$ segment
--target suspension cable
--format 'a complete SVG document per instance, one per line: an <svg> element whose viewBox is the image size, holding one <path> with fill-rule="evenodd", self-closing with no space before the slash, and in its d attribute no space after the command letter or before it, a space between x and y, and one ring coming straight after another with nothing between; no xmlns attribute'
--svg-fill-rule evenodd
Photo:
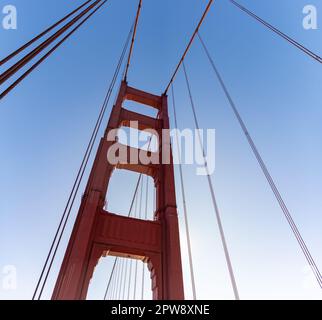
<svg viewBox="0 0 322 320"><path fill-rule="evenodd" d="M44 265L33 295L33 300L34 300L39 289L40 284L42 280L50 258L52 254L55 247L55 252L56 254L61 238L66 226L70 216L70 214L84 174L94 146L101 125L117 79L129 44L131 34L133 30L133 26L129 33L124 46L115 71L112 79L110 84L97 120L80 167L77 174L74 184L71 191L65 208L61 219L51 246ZM47 272L46 279L47 279L50 269L50 267ZM52 265L55 255L54 255L51 261L51 265ZM46 282L45 280L42 288L42 292ZM59 239L58 243L54 246L58 238ZM40 293L38 299L42 298Z"/></svg>
<svg viewBox="0 0 322 320"><path fill-rule="evenodd" d="M145 211L145 220L148 220L148 207L149 191L149 176L146 176L146 196Z"/></svg>
<svg viewBox="0 0 322 320"><path fill-rule="evenodd" d="M184 213L184 217L186 232L186 236L188 251L189 259L190 273L192 290L193 296L193 300L197 300L195 280L193 263L192 252L190 233L189 226L188 212L187 209L186 196L184 182L180 151L179 146L179 140L178 133L177 131L176 136L177 149L179 160L179 169L180 177L181 189L183 204ZM171 86L172 92L172 103L173 107L175 124L175 128L178 129L178 124L176 107L174 90L174 86L173 82Z"/></svg>
<svg viewBox="0 0 322 320"><path fill-rule="evenodd" d="M145 221L147 221L148 217L148 208L149 190L149 178L150 177L146 176L146 189L145 206ZM141 300L144 300L145 281L145 263L143 260L142 267L142 277L141 294Z"/></svg>
<svg viewBox="0 0 322 320"><path fill-rule="evenodd" d="M296 224L293 219L291 214L284 201L263 159L249 132L247 127L238 110L224 82L222 77L217 68L212 57L211 56L207 47L200 34L198 33L199 38L202 45L210 63L228 100L233 112L237 119L258 162L269 184L280 207L284 214L286 219L292 230L296 239L302 250L316 278L316 279L322 289L322 279L321 274L318 267L315 262Z"/></svg>
<svg viewBox="0 0 322 320"><path fill-rule="evenodd" d="M133 271L133 259L130 259L129 264L130 262L130 270L129 275L128 286L127 299L130 300L131 292L132 280L133 274L132 269ZM137 218L138 207L139 189L138 187L135 197L135 204L134 208L133 215L130 215L130 217ZM143 174L139 183L139 188L141 184L143 179ZM136 286L132 287L135 288L135 287Z"/></svg>
<svg viewBox="0 0 322 320"><path fill-rule="evenodd" d="M114 260L117 262L117 266L118 266L116 271L117 273L117 282L116 286L115 295L114 299L116 300L118 299L120 283L121 279L120 280L121 272L121 265L122 261L123 260L119 259Z"/></svg>
<svg viewBox="0 0 322 320"><path fill-rule="evenodd" d="M111 280L111 291L108 293L107 293L106 297L104 294L104 300L112 300L113 298L113 293L115 282L115 278L114 276Z"/></svg>
<svg viewBox="0 0 322 320"><path fill-rule="evenodd" d="M92 9L103 1L101 0L96 0L95 2L85 9L79 14L74 18L46 40L39 45L29 53L8 69L0 75L0 85L7 81L11 77L31 60L47 47L53 42L61 35L67 30L78 22L82 18Z"/></svg>
<svg viewBox="0 0 322 320"><path fill-rule="evenodd" d="M52 30L77 12L93 0L87 0L87 1L58 21L54 24L49 27L45 30L29 41L0 61L0 66L7 62L13 58L21 52L30 46L34 43Z"/></svg>
<svg viewBox="0 0 322 320"><path fill-rule="evenodd" d="M130 289L129 288L131 283L132 273L132 259L126 259L126 277L124 283L124 293L123 300L125 300L125 295L126 281L128 277L128 289L127 295L128 297L130 293L129 292ZM135 197L134 214L133 213L134 218L135 218L137 214L138 198L138 192L136 192L134 196ZM129 273L129 274L127 278L128 264L129 264L130 264ZM131 210L129 215L127 216L131 217L132 215L132 210ZM142 180L142 176L139 183L140 184Z"/></svg>
<svg viewBox="0 0 322 320"><path fill-rule="evenodd" d="M132 259L130 259L130 267L129 276L128 287L127 296L127 300L130 300L131 286L132 271L132 267L133 263Z"/></svg>
<svg viewBox="0 0 322 320"><path fill-rule="evenodd" d="M321 63L322 63L322 58L301 44L284 33L256 15L252 12L235 1L233 0L229 0L232 4L253 18L262 24L281 37L305 53L312 58Z"/></svg>
<svg viewBox="0 0 322 320"><path fill-rule="evenodd" d="M104 299L102 300L107 300L108 290L110 288L112 280L112 277L110 277L108 283L107 288L105 292ZM117 261L115 258L113 265L111 273L112 274L114 273L117 263ZM113 294L113 287L112 289L112 296Z"/></svg>
<svg viewBox="0 0 322 320"><path fill-rule="evenodd" d="M193 33L191 38L180 60L170 80L169 84L168 84L164 93L164 95L166 95L178 72L183 62L193 43L196 35L201 26L205 19L210 9L213 2L213 0L210 0L194 32Z"/></svg>
<svg viewBox="0 0 322 320"><path fill-rule="evenodd" d="M115 300L118 300L119 292L120 284L121 278L120 280L121 272L121 265L122 261L119 259L117 260L118 268L117 283L116 287L115 296Z"/></svg>
<svg viewBox="0 0 322 320"><path fill-rule="evenodd" d="M103 301L108 300L113 300L114 298L114 293L116 280L115 273L114 275L111 279L110 288L111 286L111 292L105 292ZM115 270L116 268L116 263L115 265ZM113 263L114 264L115 260Z"/></svg>
<svg viewBox="0 0 322 320"><path fill-rule="evenodd" d="M0 100L2 99L9 93L23 80L33 71L44 61L58 48L75 32L90 18L109 0L105 0L93 11L82 21L73 29L49 51L35 63L21 76L13 83L6 89L0 94Z"/></svg>
<svg viewBox="0 0 322 320"><path fill-rule="evenodd" d="M115 300L120 300L119 296L119 292L121 285L121 268L123 260L120 258L118 258L117 261L119 266L118 270L119 274L118 279L118 286L117 288Z"/></svg>
<svg viewBox="0 0 322 320"><path fill-rule="evenodd" d="M114 281L115 283L114 279L115 281L114 277L113 277L111 285L111 289L112 288L110 293L108 294L105 300L112 300L112 294L114 286Z"/></svg>
<svg viewBox="0 0 322 320"><path fill-rule="evenodd" d="M138 269L138 260L136 260L135 263L135 272L134 283L134 287L133 300L136 300L137 287ZM142 178L140 190L139 207L138 206L139 211L136 217L139 219L141 219L142 215L141 216L142 210L142 206L143 188L143 180Z"/></svg>
<svg viewBox="0 0 322 320"><path fill-rule="evenodd" d="M122 300L122 291L124 280L124 275L125 259L123 258L121 258L121 265L122 263L121 272L120 284L119 291L118 300Z"/></svg>
<svg viewBox="0 0 322 320"><path fill-rule="evenodd" d="M137 28L141 11L142 5L142 0L139 0L139 3L136 16L134 30L132 37L131 45L128 57L128 59L124 76L124 80L127 81L127 77L131 61L135 39L137 31Z"/></svg>
<svg viewBox="0 0 322 320"><path fill-rule="evenodd" d="M126 283L126 282L128 278L128 259L126 259L125 262L125 276L123 286L123 293L122 298L123 296L122 300L125 300Z"/></svg>
<svg viewBox="0 0 322 320"><path fill-rule="evenodd" d="M117 268L115 273L114 273L112 285L111 290L111 295L110 300L115 300L115 294L116 282L118 269ZM117 261L113 261L115 262L115 266L117 265ZM107 300L107 298L103 299L106 300Z"/></svg>
<svg viewBox="0 0 322 320"><path fill-rule="evenodd" d="M239 295L237 286L232 265L227 244L222 224L221 217L219 209L217 202L213 185L207 162L205 151L202 142L202 138L201 138L199 122L197 116L195 107L192 95L191 88L187 72L184 61L183 62L183 68L190 99L191 106L193 114L195 125L197 129L198 136L200 145L202 150L204 161L204 165L207 173L207 177L210 191L215 212L220 233L221 238L226 260L227 265L234 294L236 300L239 300Z"/></svg>
<svg viewBox="0 0 322 320"><path fill-rule="evenodd" d="M133 197L131 203L128 215L128 217L130 217L132 212L133 208L134 207L136 198L140 184L140 182L142 178L142 174L140 174L136 185ZM109 278L108 285L107 284L106 292L108 292L110 288L111 282L111 278L112 278L115 271L115 268L113 267ZM115 257L114 265L116 264L119 259L118 256L116 259Z"/></svg>

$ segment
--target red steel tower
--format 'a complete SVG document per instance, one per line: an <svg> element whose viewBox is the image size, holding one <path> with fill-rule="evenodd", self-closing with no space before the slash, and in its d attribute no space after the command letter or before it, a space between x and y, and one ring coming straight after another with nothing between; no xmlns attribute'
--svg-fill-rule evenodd
<svg viewBox="0 0 322 320"><path fill-rule="evenodd" d="M164 129L169 129L169 122L167 96L159 96L144 92L128 86L126 81L123 81L116 102L113 107L105 134L101 140L81 204L55 287L52 298L56 300L72 300L85 299L94 270L100 258L104 256L112 256L142 260L147 263L151 275L153 299L158 300L179 300L184 299L184 293L177 210L175 190L174 172L169 132L164 133ZM109 182L114 169L124 169L151 176L154 180L156 192L156 209L154 221L147 221L118 215L104 210ZM158 164L144 164L139 160L134 163L128 162L110 163L107 156L110 149L118 142L116 137L114 141L107 141L110 132L123 126L130 127L135 120L138 124L138 130L154 129L158 134L158 146L159 152L136 150L130 146L126 146L127 154L136 151L146 153L147 158L154 157L153 152L159 159ZM154 118L125 109L123 105L127 99L157 109L159 115ZM170 153L169 162L165 164L161 156L167 149Z"/></svg>

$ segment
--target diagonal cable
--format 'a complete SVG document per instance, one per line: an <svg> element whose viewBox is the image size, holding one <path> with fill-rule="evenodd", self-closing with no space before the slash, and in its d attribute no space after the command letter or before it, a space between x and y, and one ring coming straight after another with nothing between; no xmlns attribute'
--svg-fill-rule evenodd
<svg viewBox="0 0 322 320"><path fill-rule="evenodd" d="M226 260L227 265L232 286L234 294L236 300L239 300L239 294L232 265L231 260L223 227L220 213L213 185L207 162L206 157L205 151L203 147L202 140L200 132L200 128L195 106L192 95L191 88L187 72L184 61L183 62L183 66L185 77L190 99L191 106L193 114L195 125L197 129L198 137L200 145L201 146L204 160L204 164L207 174L207 178L212 200L216 216L221 238Z"/></svg>
<svg viewBox="0 0 322 320"><path fill-rule="evenodd" d="M318 55L313 52L289 36L270 24L246 8L235 1L233 0L229 0L232 4L257 21L290 43L299 49L312 58L321 63L322 63L322 58Z"/></svg>
<svg viewBox="0 0 322 320"><path fill-rule="evenodd" d="M193 300L197 300L195 280L193 264L193 259L190 234L189 225L188 213L186 200L186 196L184 180L183 173L181 158L179 147L179 140L178 133L177 131L176 136L177 149L179 160L179 168L181 188L182 197L183 201L184 217L186 232L187 243L189 259L190 272L191 284L192 286ZM175 128L178 129L178 124L176 106L175 100L174 87L173 82L171 86L172 92L172 98L175 124Z"/></svg>
<svg viewBox="0 0 322 320"><path fill-rule="evenodd" d="M0 66L4 64L13 58L24 50L29 47L38 40L51 31L59 25L65 21L81 9L92 1L93 0L88 0L74 10L58 21L33 38L29 41L0 61Z"/></svg>
<svg viewBox="0 0 322 320"><path fill-rule="evenodd" d="M284 201L268 169L259 152L257 147L254 142L234 102L211 56L207 47L200 34L198 33L199 38L211 65L227 98L235 116L236 116L238 122L241 127L252 150L265 176L284 215L292 230L296 239L302 250L313 272L320 287L322 288L322 277L318 267L315 262L296 224L293 219L291 214Z"/></svg>

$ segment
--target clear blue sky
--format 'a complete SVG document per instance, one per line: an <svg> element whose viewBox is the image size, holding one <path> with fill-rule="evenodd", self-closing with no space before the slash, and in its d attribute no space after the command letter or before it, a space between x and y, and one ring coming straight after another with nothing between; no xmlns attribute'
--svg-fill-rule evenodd
<svg viewBox="0 0 322 320"><path fill-rule="evenodd" d="M16 291L6 291L0 286L0 299L30 299L70 190L126 35L133 20L137 5L137 0L110 0L107 6L80 30L11 94L0 103L0 272L5 265L16 265L18 274L18 287ZM322 144L322 74L320 65L239 11L225 0L217 0L212 8L201 31L238 106L317 263L322 270L322 196ZM240 293L242 299L291 299L322 298L321 291L310 277L305 260L245 140L198 42L196 42L186 60L202 128L216 128L216 170L214 180ZM159 94L163 91L180 56L206 5L207 0L154 0L144 1L129 80L131 85ZM196 177L194 167L184 166L186 183L198 297L213 299L233 299L211 201L205 177ZM5 31L0 28L0 57L3 57L75 7L81 1L45 0L0 0L0 8L9 3L16 5L18 12L18 31ZM322 14L318 15L319 29L307 31L302 28L302 8L309 3L317 6L318 13L322 12L321 2L317 0L239 0L252 10L320 55L322 51ZM111 207L116 212L127 212L136 177L121 173L116 175L111 188ZM180 128L194 127L183 77L181 72L175 81ZM108 274L109 263L104 262L98 266L90 293L90 298L102 298ZM71 227L70 225L44 297L49 298ZM187 298L191 297L189 282L186 246L182 243ZM184 241L181 200L178 183L178 198L182 237Z"/></svg>

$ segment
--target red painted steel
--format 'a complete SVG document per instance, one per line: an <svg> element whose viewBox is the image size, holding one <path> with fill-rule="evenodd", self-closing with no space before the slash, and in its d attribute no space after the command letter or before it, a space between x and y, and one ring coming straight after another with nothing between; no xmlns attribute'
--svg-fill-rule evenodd
<svg viewBox="0 0 322 320"><path fill-rule="evenodd" d="M157 96L130 87L123 81L109 120L105 135L101 140L73 230L53 293L52 300L72 300L85 299L94 270L100 258L107 255L137 259L147 262L151 275L153 300L179 300L184 299L184 294L179 234L173 163L169 135L162 135L162 129L169 129L169 122L167 96ZM156 209L154 221L146 221L117 215L104 210L105 201L109 182L114 169L124 169L149 175L154 179L156 191ZM111 165L107 159L108 151L116 141L107 141L107 136L109 132L122 126L130 126L133 119L139 121L139 129L154 129L159 133L160 164L146 165L139 163L134 164L130 163ZM159 114L155 119L126 110L122 104L127 100L135 101L157 109ZM170 164L162 164L162 150L170 149Z"/></svg>

